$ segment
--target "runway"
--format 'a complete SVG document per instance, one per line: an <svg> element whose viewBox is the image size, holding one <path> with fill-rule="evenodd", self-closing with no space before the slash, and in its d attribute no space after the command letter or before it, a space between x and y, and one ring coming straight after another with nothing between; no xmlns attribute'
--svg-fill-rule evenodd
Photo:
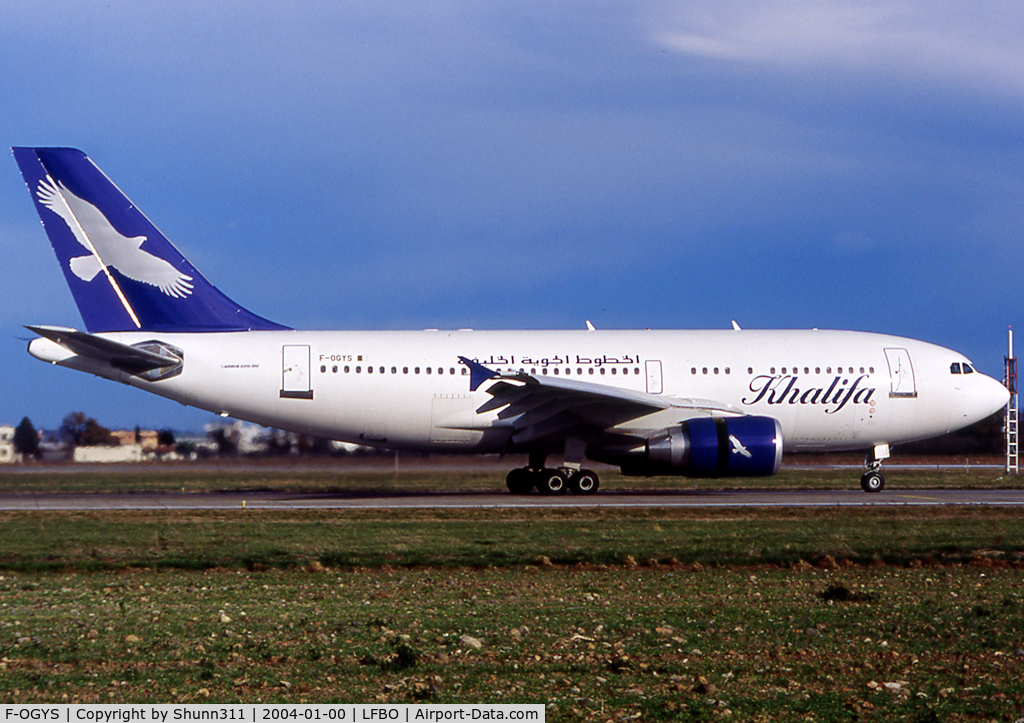
<svg viewBox="0 0 1024 723"><path fill-rule="evenodd" d="M514 496L507 493L370 493L332 494L255 492L175 493L20 493L0 494L0 511L176 510L342 510L564 508L657 508L832 507L971 506L1024 506L1024 490L943 490L887 490L878 494L868 494L858 490L749 490L630 492L601 492L592 496Z"/></svg>

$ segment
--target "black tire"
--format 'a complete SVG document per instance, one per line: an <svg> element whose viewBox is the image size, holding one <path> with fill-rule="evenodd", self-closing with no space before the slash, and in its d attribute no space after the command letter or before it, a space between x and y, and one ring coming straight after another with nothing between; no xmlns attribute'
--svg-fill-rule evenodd
<svg viewBox="0 0 1024 723"><path fill-rule="evenodd" d="M574 494L581 495L590 495L596 493L600 486L598 476L594 471L586 469L580 469L571 475L568 482L570 491Z"/></svg>
<svg viewBox="0 0 1024 723"><path fill-rule="evenodd" d="M885 485L884 478L878 471L869 471L862 476L861 481L862 490L868 493L877 493L882 491Z"/></svg>
<svg viewBox="0 0 1024 723"><path fill-rule="evenodd" d="M553 495L562 494L566 491L568 487L566 475L558 469L546 469L539 473L537 484L538 490L543 494Z"/></svg>
<svg viewBox="0 0 1024 723"><path fill-rule="evenodd" d="M535 485L535 479L533 474L528 468L515 468L508 473L506 480L506 484L509 491L515 495L525 495L530 493L533 489Z"/></svg>

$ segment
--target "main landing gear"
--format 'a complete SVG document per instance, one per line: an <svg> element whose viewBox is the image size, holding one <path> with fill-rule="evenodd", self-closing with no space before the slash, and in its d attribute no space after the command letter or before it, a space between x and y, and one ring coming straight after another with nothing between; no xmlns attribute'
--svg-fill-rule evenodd
<svg viewBox="0 0 1024 723"><path fill-rule="evenodd" d="M865 465L867 469L861 479L861 486L864 491L870 493L877 493L883 491L885 484L884 478L881 472L881 464L883 460L889 457L889 447L886 443L882 445L876 445L870 453L865 457Z"/></svg>
<svg viewBox="0 0 1024 723"><path fill-rule="evenodd" d="M599 487L599 477L594 471L586 469L575 470L567 467L553 469L547 468L534 469L530 467L521 467L510 471L506 480L507 487L512 494L522 495L529 494L535 487L541 494L556 495L570 491L574 494L587 495L596 493Z"/></svg>
<svg viewBox="0 0 1024 723"><path fill-rule="evenodd" d="M547 453L541 450L530 451L528 466L511 470L505 480L511 494L522 495L528 494L535 488L542 494L552 495L563 494L568 490L577 495L588 495L596 493L599 488L599 477L593 470L581 468L580 462L584 459L585 443L581 438L571 437L566 440L564 463L560 468L545 468Z"/></svg>

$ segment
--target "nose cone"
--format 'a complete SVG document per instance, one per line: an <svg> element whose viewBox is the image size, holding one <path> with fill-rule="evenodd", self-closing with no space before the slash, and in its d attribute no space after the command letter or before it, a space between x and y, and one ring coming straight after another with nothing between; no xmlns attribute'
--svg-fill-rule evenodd
<svg viewBox="0 0 1024 723"><path fill-rule="evenodd" d="M1009 400L1010 393L1002 383L991 377L980 373L975 373L971 375L965 375L962 379L963 385L960 389L959 395L960 401L959 406L961 417L959 426L967 426L990 416L1005 407Z"/></svg>
<svg viewBox="0 0 1024 723"><path fill-rule="evenodd" d="M984 376L982 385L977 394L978 400L978 404L982 412L979 417L980 420L997 412L1007 405L1010 396L1010 392L1002 383L991 377Z"/></svg>

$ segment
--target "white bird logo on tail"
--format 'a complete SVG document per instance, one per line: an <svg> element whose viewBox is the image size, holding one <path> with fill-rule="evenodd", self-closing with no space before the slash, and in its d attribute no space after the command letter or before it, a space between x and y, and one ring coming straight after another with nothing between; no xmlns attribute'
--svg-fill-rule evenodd
<svg viewBox="0 0 1024 723"><path fill-rule="evenodd" d="M48 176L39 183L37 194L41 203L63 219L79 243L88 251L89 255L70 258L70 268L77 277L89 282L106 267L116 269L125 277L157 287L163 293L174 298L184 298L192 293L192 277L177 270L168 262L140 248L147 236L127 237L117 231L97 207L72 193L63 183L56 183Z"/></svg>

